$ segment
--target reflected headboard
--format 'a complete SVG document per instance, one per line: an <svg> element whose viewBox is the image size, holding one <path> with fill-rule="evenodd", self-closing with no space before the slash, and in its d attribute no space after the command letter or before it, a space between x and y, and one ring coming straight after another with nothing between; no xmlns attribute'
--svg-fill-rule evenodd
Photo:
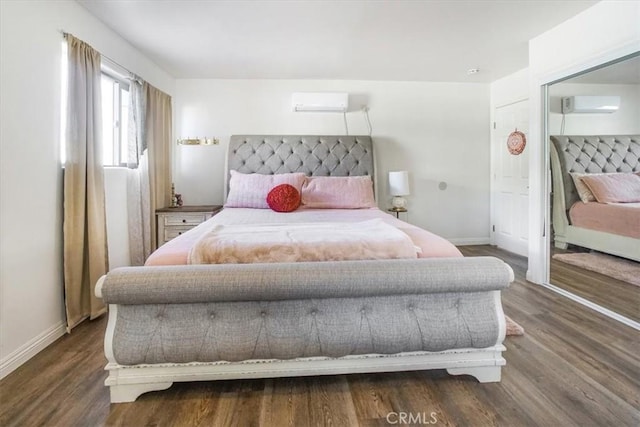
<svg viewBox="0 0 640 427"><path fill-rule="evenodd" d="M564 209L568 210L575 202L580 200L571 177L570 172L594 173L631 172L640 171L640 135L577 136L569 135L555 135L550 137L551 143L551 162L554 193L562 188L564 195ZM562 183L562 187L557 187L558 183Z"/></svg>
<svg viewBox="0 0 640 427"><path fill-rule="evenodd" d="M227 161L225 177L225 198L228 191L229 171L234 170L244 173L275 174L297 172L302 172L309 176L359 176L366 175L371 176L375 186L374 154L371 136L356 136L286 135L233 135L230 139L227 155Z"/></svg>

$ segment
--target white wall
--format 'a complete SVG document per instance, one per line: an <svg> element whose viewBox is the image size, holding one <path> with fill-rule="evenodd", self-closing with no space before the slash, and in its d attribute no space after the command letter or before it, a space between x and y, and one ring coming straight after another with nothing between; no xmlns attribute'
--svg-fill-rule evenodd
<svg viewBox="0 0 640 427"><path fill-rule="evenodd" d="M225 149L231 134L345 134L343 119L340 113L296 113L292 111L291 96L293 92L316 91L342 91L350 93L350 111L347 116L350 134L368 134L365 118L360 108L363 104L369 106L378 163L377 168L380 207L389 207L387 176L389 170L406 170L410 172L412 193L409 197L409 221L457 242L487 243L489 235L489 84L404 82L279 80L178 80L174 99L176 137L214 136L220 138L221 146L176 146L175 176L176 192L181 193L186 204L223 203ZM449 186L443 191L438 189L438 182L446 182Z"/></svg>
<svg viewBox="0 0 640 427"><path fill-rule="evenodd" d="M109 269L131 265L130 257L128 223L127 190L127 176L129 172L128 168L116 167L108 167L104 169L105 195L105 204L107 228Z"/></svg>
<svg viewBox="0 0 640 427"><path fill-rule="evenodd" d="M530 128L530 140L532 148L530 155L530 186L529 269L527 273L528 280L538 283L547 281L548 246L543 234L548 235L548 213L545 207L548 198L545 192L547 178L545 138L543 131L542 96L541 86L595 66L640 50L640 1L603 1L586 10L549 31L531 40L529 44L529 66L531 71L530 90L531 113Z"/></svg>
<svg viewBox="0 0 640 427"><path fill-rule="evenodd" d="M614 113L600 114L566 114L564 135L603 135L640 134L640 85L632 84L593 84L559 83L549 87L550 113L548 117L550 135L560 134L562 118L561 109L561 97L576 95L609 95L620 96L620 109Z"/></svg>
<svg viewBox="0 0 640 427"><path fill-rule="evenodd" d="M4 376L64 332L63 284L62 279L62 197L59 132L60 114L60 79L62 36L60 30L67 31L84 40L103 53L168 93L173 93L174 80L76 3L72 1L0 1L0 81L2 89L0 104L0 313L0 377Z"/></svg>
<svg viewBox="0 0 640 427"><path fill-rule="evenodd" d="M529 68L525 68L495 81L490 84L491 108L491 113L493 114L495 108L520 101L529 98Z"/></svg>

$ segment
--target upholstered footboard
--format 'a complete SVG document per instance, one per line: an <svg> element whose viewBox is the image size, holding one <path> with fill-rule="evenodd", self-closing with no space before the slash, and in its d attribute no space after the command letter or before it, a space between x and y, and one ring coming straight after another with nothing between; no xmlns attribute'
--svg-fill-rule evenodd
<svg viewBox="0 0 640 427"><path fill-rule="evenodd" d="M499 293L514 279L510 267L494 257L467 258L272 264L251 264L121 268L112 271L97 284L96 292L109 306L109 318L105 340L105 350L112 402L134 401L140 393L168 388L175 381L251 378L447 368L451 374L470 374L482 381L500 381L505 324Z"/></svg>

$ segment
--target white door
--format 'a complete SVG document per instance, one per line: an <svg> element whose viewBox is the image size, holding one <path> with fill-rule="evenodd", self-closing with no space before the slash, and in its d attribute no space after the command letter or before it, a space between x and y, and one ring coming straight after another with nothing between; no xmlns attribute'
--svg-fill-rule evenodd
<svg viewBox="0 0 640 427"><path fill-rule="evenodd" d="M520 155L511 155L507 148L507 140L510 133L517 129L523 132L528 139L529 107L528 99L496 108L492 146L493 159L492 166L493 183L492 188L492 240L498 247L520 255L527 256L528 248L528 189L529 167L528 159L531 148L528 144Z"/></svg>

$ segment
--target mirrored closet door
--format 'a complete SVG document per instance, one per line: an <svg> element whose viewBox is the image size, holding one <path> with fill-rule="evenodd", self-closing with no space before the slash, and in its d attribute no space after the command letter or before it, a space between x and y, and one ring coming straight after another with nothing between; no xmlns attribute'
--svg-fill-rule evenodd
<svg viewBox="0 0 640 427"><path fill-rule="evenodd" d="M633 56L548 85L547 127L549 138L549 157L551 169L550 232L550 283L636 322L640 322L640 188L640 65L640 53Z"/></svg>

